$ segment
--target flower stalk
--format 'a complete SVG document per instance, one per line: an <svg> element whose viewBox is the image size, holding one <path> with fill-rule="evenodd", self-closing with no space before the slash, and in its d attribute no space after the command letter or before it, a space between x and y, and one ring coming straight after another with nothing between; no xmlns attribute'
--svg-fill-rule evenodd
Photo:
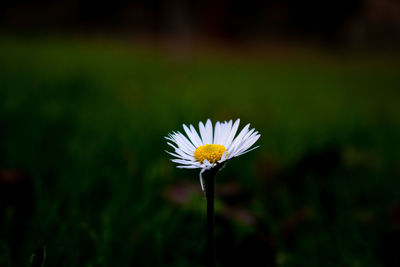
<svg viewBox="0 0 400 267"><path fill-rule="evenodd" d="M212 267L216 267L216 251L214 229L214 200L215 192L214 194L215 182L215 178L218 171L222 166L224 164L220 164L217 167L203 172L202 177L204 181L205 193L207 204L207 266Z"/></svg>

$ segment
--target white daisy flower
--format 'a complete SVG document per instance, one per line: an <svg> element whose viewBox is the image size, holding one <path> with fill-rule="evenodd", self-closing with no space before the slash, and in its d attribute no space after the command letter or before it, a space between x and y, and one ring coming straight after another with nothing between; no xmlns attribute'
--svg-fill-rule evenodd
<svg viewBox="0 0 400 267"><path fill-rule="evenodd" d="M250 124L247 124L235 138L239 126L240 118L233 123L231 119L229 122L216 122L214 130L210 119L205 123L199 122L199 127L200 137L192 125L188 127L183 123L183 128L187 136L178 131L168 135L167 139L173 143L167 142L174 150L174 152L165 151L176 158L171 160L178 164L177 168L182 168L193 169L197 168L201 169L200 174L200 178L201 186L204 192L204 187L202 175L204 171L222 167L225 162L248 152L258 147L251 148L254 143L259 139L260 135L255 129L249 130Z"/></svg>

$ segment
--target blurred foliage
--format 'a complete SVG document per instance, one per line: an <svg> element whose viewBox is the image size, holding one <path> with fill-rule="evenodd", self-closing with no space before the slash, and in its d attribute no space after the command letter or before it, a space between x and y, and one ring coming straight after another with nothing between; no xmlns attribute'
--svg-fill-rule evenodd
<svg viewBox="0 0 400 267"><path fill-rule="evenodd" d="M0 46L0 266L103 266L202 266L205 241L205 201L201 193L197 170L177 170L164 151L167 147L163 138L169 131L181 129L181 123L193 123L210 118L214 121L242 118L242 125L249 122L261 132L260 148L228 164L217 180L217 213L216 221L218 260L221 266L240 264L249 266L258 261L263 265L276 266L399 266L397 243L400 236L399 155L400 145L399 64L387 58L327 54L309 50L283 60L274 57L253 59L239 56L194 55L189 58L164 55L161 51L115 43L54 39L21 39L1 38Z"/></svg>

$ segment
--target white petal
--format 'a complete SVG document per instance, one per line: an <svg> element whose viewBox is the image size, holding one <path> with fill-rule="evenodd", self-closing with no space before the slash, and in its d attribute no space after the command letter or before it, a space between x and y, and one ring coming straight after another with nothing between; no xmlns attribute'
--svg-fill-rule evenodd
<svg viewBox="0 0 400 267"><path fill-rule="evenodd" d="M232 146L231 151L233 154L235 153L243 147L243 143L244 144L249 140L247 139L251 138L257 134L258 134L258 131L254 132L255 129L254 128L252 129L246 133L246 135L242 138L240 142L236 143L235 147L233 147Z"/></svg>
<svg viewBox="0 0 400 267"><path fill-rule="evenodd" d="M198 134L193 125L190 125L190 129L192 133L193 137L197 144L199 144L199 146L203 145L204 144L200 138Z"/></svg>
<svg viewBox="0 0 400 267"><path fill-rule="evenodd" d="M245 140L239 145L231 151L231 157L235 157L241 155L243 151L245 151L248 149L259 139L260 135L256 134L259 132L255 132L246 140Z"/></svg>
<svg viewBox="0 0 400 267"><path fill-rule="evenodd" d="M166 143L175 149L177 149L177 147L171 143L169 142Z"/></svg>
<svg viewBox="0 0 400 267"><path fill-rule="evenodd" d="M201 168L199 166L187 165L182 165L184 166L180 165L178 166L177 167L177 168L186 169L192 169Z"/></svg>
<svg viewBox="0 0 400 267"><path fill-rule="evenodd" d="M232 128L229 133L229 135L226 140L224 146L226 147L224 148L229 148L230 144L231 146L232 141L235 136L238 129L240 123L240 119L237 119L232 127Z"/></svg>
<svg viewBox="0 0 400 267"><path fill-rule="evenodd" d="M181 155L183 154L179 154L179 155L168 151L164 151L167 153L177 158L185 159L188 160L195 161L195 159L192 155L192 157L185 154Z"/></svg>
<svg viewBox="0 0 400 267"><path fill-rule="evenodd" d="M192 156L192 154L187 152L186 151L181 148L183 147L177 147L172 144L168 142L167 143L167 144L174 148L175 152L176 152L181 155L181 154L184 155Z"/></svg>
<svg viewBox="0 0 400 267"><path fill-rule="evenodd" d="M172 162L181 164L185 165L200 166L200 164L196 163L196 162L184 160L178 159L171 159Z"/></svg>
<svg viewBox="0 0 400 267"><path fill-rule="evenodd" d="M243 152L238 153L235 157L237 157L247 153L253 150L254 150L260 146L255 146L257 147L254 147Z"/></svg>
<svg viewBox="0 0 400 267"><path fill-rule="evenodd" d="M198 142L198 140L188 127L184 124L183 123L183 127L186 133L190 140L193 144L196 147L202 146L200 145L202 144Z"/></svg>
<svg viewBox="0 0 400 267"><path fill-rule="evenodd" d="M215 126L214 137L213 144L219 144L220 135L221 131L221 125L219 121L217 121Z"/></svg>
<svg viewBox="0 0 400 267"><path fill-rule="evenodd" d="M164 138L170 141L174 141L173 142L175 141L169 136L165 136Z"/></svg>
<svg viewBox="0 0 400 267"><path fill-rule="evenodd" d="M234 139L230 146L227 147L228 153L229 154L231 154L231 150L232 152L241 142L243 137L247 134L250 124L247 124L241 131L238 136Z"/></svg>
<svg viewBox="0 0 400 267"><path fill-rule="evenodd" d="M210 162L206 159L203 161L203 163L206 167L211 168L212 166Z"/></svg>
<svg viewBox="0 0 400 267"><path fill-rule="evenodd" d="M228 138L230 134L232 126L232 120L228 121L230 122L224 122L223 126L223 130L221 132L220 144L226 147L226 141Z"/></svg>
<svg viewBox="0 0 400 267"><path fill-rule="evenodd" d="M178 131L176 134L176 136L179 136L181 140L185 143L186 146L187 144L187 147L194 151L196 148L185 135Z"/></svg>
<svg viewBox="0 0 400 267"><path fill-rule="evenodd" d="M191 154L188 154L182 151L182 150L178 148L174 150L176 151L175 152L179 155L181 155L181 157L186 157L184 156L193 157Z"/></svg>
<svg viewBox="0 0 400 267"><path fill-rule="evenodd" d="M256 134L257 135L252 136L247 140L239 147L238 148L236 153L240 153L247 150L248 149L259 139L260 135Z"/></svg>
<svg viewBox="0 0 400 267"><path fill-rule="evenodd" d="M178 146L179 144L179 148L180 148L189 154L193 154L195 150L195 148L188 140L184 135L179 132L174 136L174 137L177 142Z"/></svg>
<svg viewBox="0 0 400 267"><path fill-rule="evenodd" d="M174 143L178 146L179 146L178 142L179 143L175 138L174 135L175 137L175 134L171 135L173 134L169 134L169 136L164 138Z"/></svg>
<svg viewBox="0 0 400 267"><path fill-rule="evenodd" d="M200 175L200 180L201 188L204 193L205 190L204 185L204 181L202 176L203 172L207 169L202 169L200 172L199 177Z"/></svg>
<svg viewBox="0 0 400 267"><path fill-rule="evenodd" d="M172 144L168 142L167 143L167 144L173 147L175 152L180 155L181 155L181 157L189 156L189 157L193 155L189 154L188 154L183 151L179 148L176 147Z"/></svg>
<svg viewBox="0 0 400 267"><path fill-rule="evenodd" d="M199 122L199 128L203 144L209 144L208 142L208 138L206 130L204 124L201 122Z"/></svg>
<svg viewBox="0 0 400 267"><path fill-rule="evenodd" d="M212 123L210 119L208 119L205 126L207 137L207 142L208 144L212 144L213 142L213 130Z"/></svg>
<svg viewBox="0 0 400 267"><path fill-rule="evenodd" d="M220 129L219 139L218 144L224 145L223 144L227 137L227 134L226 134L228 131L229 126L227 122L223 123L225 124L221 124Z"/></svg>
<svg viewBox="0 0 400 267"><path fill-rule="evenodd" d="M218 162L220 163L225 161L227 156L227 151L223 151L225 152L223 153L221 158Z"/></svg>

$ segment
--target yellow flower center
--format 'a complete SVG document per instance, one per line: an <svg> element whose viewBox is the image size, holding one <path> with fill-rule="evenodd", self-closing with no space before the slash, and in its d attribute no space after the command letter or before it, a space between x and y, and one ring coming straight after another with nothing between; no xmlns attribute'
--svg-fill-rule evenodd
<svg viewBox="0 0 400 267"><path fill-rule="evenodd" d="M203 163L204 160L208 160L210 163L214 163L220 160L223 154L226 150L226 149L223 145L211 144L207 144L197 147L197 148L194 153L194 156L196 160L202 163Z"/></svg>

